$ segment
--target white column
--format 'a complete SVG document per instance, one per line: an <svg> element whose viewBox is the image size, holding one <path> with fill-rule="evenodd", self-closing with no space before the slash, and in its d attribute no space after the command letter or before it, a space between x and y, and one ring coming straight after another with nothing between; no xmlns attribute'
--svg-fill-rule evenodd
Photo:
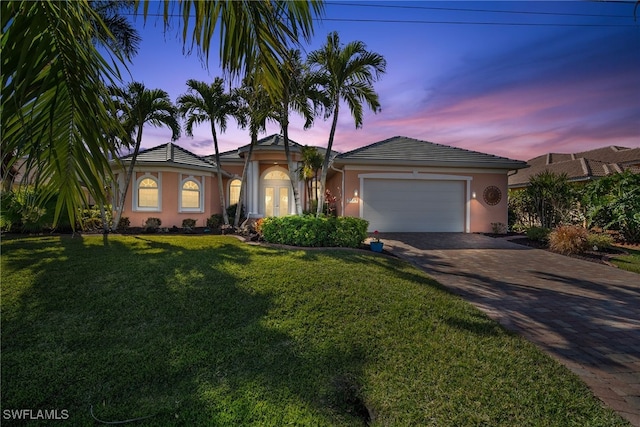
<svg viewBox="0 0 640 427"><path fill-rule="evenodd" d="M246 180L249 182L248 188L250 196L249 205L250 205L249 212L253 214L259 214L259 194L260 186L259 161L252 161L250 165L250 179Z"/></svg>

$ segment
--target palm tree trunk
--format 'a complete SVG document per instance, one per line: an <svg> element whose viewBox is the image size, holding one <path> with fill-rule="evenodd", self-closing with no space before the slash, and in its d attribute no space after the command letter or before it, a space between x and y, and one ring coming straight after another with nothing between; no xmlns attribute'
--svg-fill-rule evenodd
<svg viewBox="0 0 640 427"><path fill-rule="evenodd" d="M335 101L335 105L332 124L330 132L328 144L327 149L323 163L322 168L320 182L317 191L319 190L318 199L318 203L316 215L318 216L322 213L325 197L325 193L326 181L333 142L336 130L339 111L339 98Z"/></svg>
<svg viewBox="0 0 640 427"><path fill-rule="evenodd" d="M118 225L122 215L124 208L125 201L131 181L138 153L140 148L142 136L142 125L138 125L138 133L136 138L136 142L127 173L124 189L122 190L121 195L115 217L113 218L112 231L116 231Z"/></svg>
<svg viewBox="0 0 640 427"><path fill-rule="evenodd" d="M247 176L247 170L250 164L253 149L257 142L257 132L252 131L251 140L249 150L247 155L245 158L245 162L242 175L238 206L237 205L234 221L234 227L238 228L239 224L241 208L241 204L243 200L245 192Z"/></svg>
<svg viewBox="0 0 640 427"><path fill-rule="evenodd" d="M302 215L302 208L300 199L300 195L298 189L298 183L297 174L295 170L295 166L291 158L289 143L288 132L288 120L284 119L283 118L282 122L282 128L284 143L285 153L287 161L288 167L288 171L293 193L294 197L296 212L297 215Z"/></svg>
<svg viewBox="0 0 640 427"><path fill-rule="evenodd" d="M211 121L211 127L214 144L215 153L216 169L217 178L219 191L220 205L221 206L224 224L225 226L229 226L229 219L228 214L226 208L223 183L220 163L220 159L217 139L217 135L215 131L214 121ZM236 208L239 209L239 206Z"/></svg>

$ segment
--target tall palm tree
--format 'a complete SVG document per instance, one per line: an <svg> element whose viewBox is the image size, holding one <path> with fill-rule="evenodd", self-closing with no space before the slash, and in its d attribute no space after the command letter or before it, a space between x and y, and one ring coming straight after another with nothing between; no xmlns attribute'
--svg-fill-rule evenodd
<svg viewBox="0 0 640 427"><path fill-rule="evenodd" d="M141 144L144 125L150 125L155 127L168 126L172 131L172 140L176 140L180 135L180 126L178 120L178 110L172 103L167 92L159 89L147 89L142 83L132 82L124 88L111 87L112 98L117 116L125 132L121 136L122 142L133 150L125 179L124 187L121 191L112 227L113 232L117 229L124 207L125 199L130 185L137 157Z"/></svg>
<svg viewBox="0 0 640 427"><path fill-rule="evenodd" d="M317 111L324 100L323 92L318 89L321 75L317 73L312 73L301 59L300 50L290 49L279 67L280 76L279 81L280 88L278 92L281 96L273 97L277 116L277 120L280 124L288 167L289 175L295 202L296 212L299 216L303 213L298 188L298 173L291 157L288 132L289 124L289 115L292 110L301 115L305 120L304 129L310 128Z"/></svg>
<svg viewBox="0 0 640 427"><path fill-rule="evenodd" d="M251 160L253 149L257 143L258 139L258 133L266 131L266 121L274 119L273 115L272 102L266 90L260 85L256 83L255 75L249 75L244 79L242 87L236 90L240 107L236 114L236 118L241 127L245 128L248 127L250 135L250 143L249 150L246 156L241 181L239 200L234 219L234 227L238 228L240 217L240 205L244 197L246 187L247 173Z"/></svg>
<svg viewBox="0 0 640 427"><path fill-rule="evenodd" d="M111 174L107 154L116 155L101 131L111 120L108 106L102 100L108 93L103 83L116 86L121 81L116 65L102 54L95 45L96 38L105 46L108 55L123 64L127 55L117 50L113 35L108 31L95 31L106 28L105 22L86 0L62 2L9 0L0 2L2 87L0 128L2 132L2 168L4 174L23 157L27 159L27 173L39 170L39 184L48 183L59 195L56 207L56 221L63 208L71 219L83 202L84 188L99 202L107 202L103 190L97 191ZM183 0L179 4L184 44L195 43L208 58L214 30L220 37L220 55L223 68L231 74L239 75L241 71L251 69L250 64L260 61L275 71L277 60L290 42L297 43L299 36L307 39L312 35L314 15L322 11L322 0L249 2ZM165 24L172 21L170 0L165 0ZM146 17L150 0L136 2ZM265 79L273 85L276 79L272 77Z"/></svg>
<svg viewBox="0 0 640 427"><path fill-rule="evenodd" d="M224 90L224 81L218 77L210 84L192 79L187 81L188 91L176 100L182 117L186 119L185 131L188 136L193 136L193 126L206 122L210 123L215 155L216 170L221 208L225 226L230 225L225 201L222 177L222 170L220 164L219 148L216 129L216 124L223 134L226 130L228 117L234 115L237 109L237 104L234 95Z"/></svg>
<svg viewBox="0 0 640 427"><path fill-rule="evenodd" d="M325 45L319 49L310 53L307 60L311 65L324 73L327 80L326 91L331 107L327 112L327 117L333 116L327 148L321 172L319 200L317 210L318 215L322 213L326 180L339 113L341 100L346 103L355 122L356 129L362 127L363 119L363 102L375 113L380 110L379 98L372 85L386 70L386 60L379 54L367 51L366 46L363 42L354 41L342 46L337 32L333 32L328 35Z"/></svg>

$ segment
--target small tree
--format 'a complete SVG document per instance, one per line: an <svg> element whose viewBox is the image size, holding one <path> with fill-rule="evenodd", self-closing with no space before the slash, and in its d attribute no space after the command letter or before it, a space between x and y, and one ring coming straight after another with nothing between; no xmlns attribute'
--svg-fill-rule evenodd
<svg viewBox="0 0 640 427"><path fill-rule="evenodd" d="M614 174L600 179L589 184L585 189L582 200L585 207L588 226L598 226L606 229L619 231L628 242L640 242L640 175L626 171L621 174Z"/></svg>
<svg viewBox="0 0 640 427"><path fill-rule="evenodd" d="M573 187L568 183L567 174L558 175L552 172L544 171L532 177L526 190L527 195L530 199L534 211L541 226L547 228L553 228L570 218L571 211L575 209L577 202L577 193Z"/></svg>

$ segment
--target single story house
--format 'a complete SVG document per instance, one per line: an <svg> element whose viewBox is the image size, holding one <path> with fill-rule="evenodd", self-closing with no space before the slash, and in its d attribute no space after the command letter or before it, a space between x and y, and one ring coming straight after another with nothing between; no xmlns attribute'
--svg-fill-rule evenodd
<svg viewBox="0 0 640 427"><path fill-rule="evenodd" d="M577 153L548 153L526 161L529 167L517 171L509 176L509 189L521 189L528 186L530 178L548 170L557 175L566 174L569 182L583 183L609 175L629 170L635 173L640 173L640 148L632 148L616 146L609 146Z"/></svg>
<svg viewBox="0 0 640 427"><path fill-rule="evenodd" d="M364 218L370 222L369 231L394 232L490 232L492 223L507 223L507 179L510 172L527 166L524 162L401 136L397 136L345 153L334 153L326 187L336 199L337 215ZM160 217L163 226L181 226L183 218L197 219L197 226L203 226L210 215L221 212L214 156L198 156L174 144L168 143L139 153L131 188L128 193L123 216L129 217L132 226L142 226L148 217ZM295 214L295 209L282 136L272 135L258 141L247 169L247 186L243 202L247 214L254 218ZM220 154L226 205L238 203L241 178L249 145ZM125 171L130 155L113 164L117 185L124 185ZM290 140L291 154L295 163L300 165L302 145ZM304 182L298 182L299 195L306 197Z"/></svg>

